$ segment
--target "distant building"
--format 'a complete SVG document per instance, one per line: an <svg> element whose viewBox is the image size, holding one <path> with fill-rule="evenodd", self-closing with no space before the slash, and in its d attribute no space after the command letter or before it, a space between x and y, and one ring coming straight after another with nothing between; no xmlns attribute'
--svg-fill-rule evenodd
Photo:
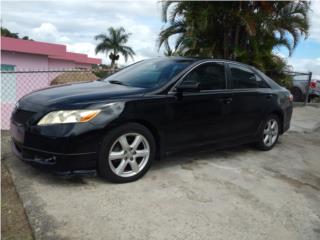
<svg viewBox="0 0 320 240"><path fill-rule="evenodd" d="M8 129L10 124L10 116L16 102L23 96L35 90L48 87L54 79L60 79L60 76L84 76L91 75L87 80L93 80L95 76L91 73L81 74L65 74L62 70L83 69L91 69L93 64L101 64L101 59L91 58L84 54L67 52L65 45L47 43L34 41L17 39L5 37L1 37L1 122L1 129ZM79 79L71 79L75 81Z"/></svg>
<svg viewBox="0 0 320 240"><path fill-rule="evenodd" d="M101 59L91 58L84 54L74 53L66 51L66 46L64 45L25 40L5 37L1 37L1 70L8 71L13 70L17 71L26 70L45 70L66 69L83 68L87 69L91 68L92 64L101 64Z"/></svg>

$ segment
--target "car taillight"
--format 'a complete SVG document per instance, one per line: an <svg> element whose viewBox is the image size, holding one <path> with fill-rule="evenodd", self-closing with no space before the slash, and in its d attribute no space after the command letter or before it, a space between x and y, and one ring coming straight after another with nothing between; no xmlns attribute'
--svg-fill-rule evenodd
<svg viewBox="0 0 320 240"><path fill-rule="evenodd" d="M317 86L317 82L316 81L312 81L311 83L310 81L310 88L316 88Z"/></svg>
<svg viewBox="0 0 320 240"><path fill-rule="evenodd" d="M291 103L293 100L293 95L291 94L289 94L288 98Z"/></svg>

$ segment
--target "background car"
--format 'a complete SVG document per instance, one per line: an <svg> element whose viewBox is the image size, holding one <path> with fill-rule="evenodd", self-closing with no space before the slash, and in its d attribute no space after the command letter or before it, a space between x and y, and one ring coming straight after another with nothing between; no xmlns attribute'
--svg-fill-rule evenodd
<svg viewBox="0 0 320 240"><path fill-rule="evenodd" d="M299 102L300 101L304 101L306 96L307 90L308 80L306 76L302 77L301 76L297 77L294 77L292 82L293 84L293 88L292 86L291 92L295 101ZM309 97L308 101L312 100L313 98L320 97L320 81L318 77L317 76L311 80L309 88Z"/></svg>

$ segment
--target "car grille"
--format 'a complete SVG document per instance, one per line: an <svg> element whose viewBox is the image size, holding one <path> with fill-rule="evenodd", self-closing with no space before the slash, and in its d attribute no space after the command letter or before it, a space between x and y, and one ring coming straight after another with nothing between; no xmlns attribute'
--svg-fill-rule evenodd
<svg viewBox="0 0 320 240"><path fill-rule="evenodd" d="M27 121L31 119L31 118L35 113L35 112L23 110L21 109L16 109L12 114L12 119L17 123L23 124L27 122Z"/></svg>

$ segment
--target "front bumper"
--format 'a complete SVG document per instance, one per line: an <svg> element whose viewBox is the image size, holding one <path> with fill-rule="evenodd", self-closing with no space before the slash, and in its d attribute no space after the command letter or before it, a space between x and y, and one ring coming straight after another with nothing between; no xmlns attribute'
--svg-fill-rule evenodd
<svg viewBox="0 0 320 240"><path fill-rule="evenodd" d="M12 120L10 129L12 140L11 146L14 154L25 162L29 164L50 170L62 172L63 171L88 170L96 168L99 146L101 137L97 132L93 131L90 126L86 125L77 126L55 126L44 128L40 128L36 126L26 126L13 122Z"/></svg>
<svg viewBox="0 0 320 240"><path fill-rule="evenodd" d="M59 172L79 170L88 170L96 168L97 154L95 153L68 154L49 152L37 149L33 149L26 147L12 139L11 144L12 151L18 158L31 165L37 167L55 171Z"/></svg>

